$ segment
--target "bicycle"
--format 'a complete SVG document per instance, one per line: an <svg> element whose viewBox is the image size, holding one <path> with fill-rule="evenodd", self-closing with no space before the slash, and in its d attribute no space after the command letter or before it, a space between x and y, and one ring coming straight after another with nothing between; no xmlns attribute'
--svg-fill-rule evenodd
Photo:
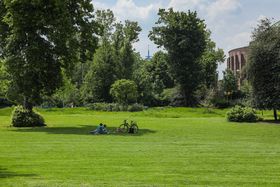
<svg viewBox="0 0 280 187"><path fill-rule="evenodd" d="M139 129L137 123L133 121L130 122L130 124L126 121L128 120L124 120L123 124L120 125L119 128L121 132L130 133L137 133Z"/></svg>

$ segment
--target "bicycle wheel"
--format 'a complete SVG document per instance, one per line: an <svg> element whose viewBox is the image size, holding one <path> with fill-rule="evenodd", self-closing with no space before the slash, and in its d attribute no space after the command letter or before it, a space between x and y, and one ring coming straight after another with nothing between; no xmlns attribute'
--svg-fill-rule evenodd
<svg viewBox="0 0 280 187"><path fill-rule="evenodd" d="M120 132L124 132L127 133L129 129L128 125L124 124L121 124L119 127L119 129L122 131Z"/></svg>

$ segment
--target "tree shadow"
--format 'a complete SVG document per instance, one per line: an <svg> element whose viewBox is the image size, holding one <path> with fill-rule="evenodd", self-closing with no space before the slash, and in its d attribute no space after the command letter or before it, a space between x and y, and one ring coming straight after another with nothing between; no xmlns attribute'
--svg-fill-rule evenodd
<svg viewBox="0 0 280 187"><path fill-rule="evenodd" d="M35 174L27 174L17 173L9 171L7 171L9 170L0 166L0 179L3 178L19 177L33 177L38 175Z"/></svg>
<svg viewBox="0 0 280 187"><path fill-rule="evenodd" d="M79 125L81 126L73 127L44 127L24 128L20 128L14 129L13 127L12 131L23 132L42 132L50 134L56 134L75 135L94 135L89 132L94 130L98 127L97 126L83 125ZM139 129L138 133L134 134L126 133L120 133L116 132L116 127L107 127L109 134L104 134L104 136L142 136L146 134L156 133L156 131L148 129Z"/></svg>
<svg viewBox="0 0 280 187"><path fill-rule="evenodd" d="M280 125L280 121L278 120L279 121L271 120L263 120L259 122L261 123L272 124L276 125Z"/></svg>

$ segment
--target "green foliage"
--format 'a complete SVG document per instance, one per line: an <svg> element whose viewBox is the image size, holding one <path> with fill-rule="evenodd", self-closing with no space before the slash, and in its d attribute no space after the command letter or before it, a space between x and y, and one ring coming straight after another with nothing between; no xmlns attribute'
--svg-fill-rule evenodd
<svg viewBox="0 0 280 187"><path fill-rule="evenodd" d="M71 82L69 78L65 77L67 76L65 74L63 77L63 86L58 90L56 92L52 97L57 101L61 103L62 103L62 107L69 106L67 107L76 106L80 106L81 104L82 103L79 89Z"/></svg>
<svg viewBox="0 0 280 187"><path fill-rule="evenodd" d="M174 80L172 76L171 75L169 65L168 67L169 62L168 55L165 53L161 51L155 53L151 61L149 62L147 62L146 70L150 75L151 81L153 85L153 89L156 94L160 94L164 89L174 87Z"/></svg>
<svg viewBox="0 0 280 187"><path fill-rule="evenodd" d="M226 108L230 107L231 105L229 101L227 99L219 97L215 97L211 99L211 102L215 108L223 109Z"/></svg>
<svg viewBox="0 0 280 187"><path fill-rule="evenodd" d="M187 11L187 13L183 12L175 12L172 8L167 11L163 9L160 9L158 14L160 18L156 23L157 25L150 33L149 37L159 46L165 48L168 53L169 60L171 71L175 80L179 83L182 90L182 94L184 98L184 105L191 105L195 104L194 93L199 85L202 81L202 66L199 60L202 56L205 50L207 44L206 39L207 36L206 27L203 20L199 19L196 12Z"/></svg>
<svg viewBox="0 0 280 187"><path fill-rule="evenodd" d="M124 105L116 103L95 103L87 105L88 109L98 111L116 112L123 111L127 111L131 112L142 111L144 110L144 106L140 104Z"/></svg>
<svg viewBox="0 0 280 187"><path fill-rule="evenodd" d="M256 113L257 112L253 109L252 108L239 106L238 105L233 108L227 113L227 119L232 122L256 122L260 120L260 119Z"/></svg>
<svg viewBox="0 0 280 187"><path fill-rule="evenodd" d="M121 108L119 104L115 103L91 103L93 104L89 104L88 107L87 105L88 109L92 110L101 111L120 111Z"/></svg>
<svg viewBox="0 0 280 187"><path fill-rule="evenodd" d="M144 110L144 106L140 104L136 103L128 106L128 111L130 112L134 112L143 111Z"/></svg>
<svg viewBox="0 0 280 187"><path fill-rule="evenodd" d="M4 61L0 59L0 89L1 87L0 92L0 98L2 98L6 97L8 91L10 80L9 81L9 76L6 69L4 65Z"/></svg>
<svg viewBox="0 0 280 187"><path fill-rule="evenodd" d="M139 34L142 29L141 28L138 24L137 22L134 22L126 20L124 25L123 25L119 23L114 35L114 43L116 54L118 57L118 79L131 79L133 74L133 68L136 61L133 47L132 45L139 40L138 37Z"/></svg>
<svg viewBox="0 0 280 187"><path fill-rule="evenodd" d="M82 89L82 95L86 103L103 102L111 102L112 100L110 93L110 90L111 86L115 81L117 77L116 76L116 59L115 54L110 43L106 42L105 41L97 51L96 51L94 60L90 67L90 68L85 78L85 82Z"/></svg>
<svg viewBox="0 0 280 187"><path fill-rule="evenodd" d="M123 47L121 48L119 53L118 72L118 78L121 79L130 79L132 78L133 70L133 66L135 62L135 58L133 49L131 44L129 43L125 43Z"/></svg>
<svg viewBox="0 0 280 187"><path fill-rule="evenodd" d="M96 32L96 24L94 20L93 7L90 0L86 0L68 1L64 0L44 1L31 1L14 0L12 1L1 1L0 6L0 46L1 55L5 58L7 70L11 77L11 89L13 92L13 99L22 104L26 108L31 110L33 106L42 102L42 98L47 95L51 95L61 86L62 80L61 68L69 70L72 65L79 60L84 61L91 56L97 44L97 40L94 35Z"/></svg>
<svg viewBox="0 0 280 187"><path fill-rule="evenodd" d="M211 34L209 30L207 33L207 44L206 49L203 54L201 60L200 59L202 66L202 74L204 81L203 81L206 86L208 89L217 87L218 75L217 69L218 67L218 63L224 62L225 58L225 55L223 50L221 49L216 49L216 43L211 40L210 36Z"/></svg>
<svg viewBox="0 0 280 187"><path fill-rule="evenodd" d="M45 126L45 123L43 118L40 114L33 112L35 111L24 109L24 107L22 106L16 106L12 114L12 125L15 127L34 127Z"/></svg>
<svg viewBox="0 0 280 187"><path fill-rule="evenodd" d="M149 106L156 106L164 104L168 104L171 102L165 102L168 101L164 98L163 90L171 88L175 85L173 77L171 75L170 70L168 64L168 55L161 51L155 53L151 61L147 61L139 60L134 69L133 79L137 84L139 96L138 101L143 103Z"/></svg>
<svg viewBox="0 0 280 187"><path fill-rule="evenodd" d="M118 80L111 86L110 93L116 102L126 105L130 103L134 103L136 101L137 97L137 86L134 81L123 79L119 80Z"/></svg>
<svg viewBox="0 0 280 187"><path fill-rule="evenodd" d="M225 96L226 94L227 99L232 98L233 94L237 92L238 88L237 79L233 72L231 70L227 69L228 70L224 71L224 77L222 83L222 88L224 92Z"/></svg>
<svg viewBox="0 0 280 187"><path fill-rule="evenodd" d="M253 98L253 105L260 109L280 109L280 57L279 59L280 53L280 28L277 26L273 26L269 19L264 19L260 23L253 33L253 40L250 44L250 51L248 69L248 75L252 86ZM277 114L275 117L277 120Z"/></svg>

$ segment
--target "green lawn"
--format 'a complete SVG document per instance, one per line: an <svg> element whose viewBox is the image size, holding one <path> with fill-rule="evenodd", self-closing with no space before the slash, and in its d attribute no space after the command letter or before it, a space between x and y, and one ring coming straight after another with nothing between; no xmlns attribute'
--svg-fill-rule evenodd
<svg viewBox="0 0 280 187"><path fill-rule="evenodd" d="M129 186L173 186L280 186L280 125L264 123L252 124L246 124L230 123L226 121L225 116L226 111L216 110L208 114L205 109L197 109L183 108L151 109L147 111L136 113L117 113L95 112L81 108L79 109L64 109L40 110L41 114L45 117L48 127L44 128L30 128L18 129L9 127L11 109L0 109L0 186L6 187L13 186L66 186L101 186L112 186L116 187ZM137 121L141 129L139 135L119 135L115 134L94 136L89 134L90 130L94 129L98 123L103 122L112 128L116 128L125 119L131 119ZM266 117L271 118L269 112Z"/></svg>

